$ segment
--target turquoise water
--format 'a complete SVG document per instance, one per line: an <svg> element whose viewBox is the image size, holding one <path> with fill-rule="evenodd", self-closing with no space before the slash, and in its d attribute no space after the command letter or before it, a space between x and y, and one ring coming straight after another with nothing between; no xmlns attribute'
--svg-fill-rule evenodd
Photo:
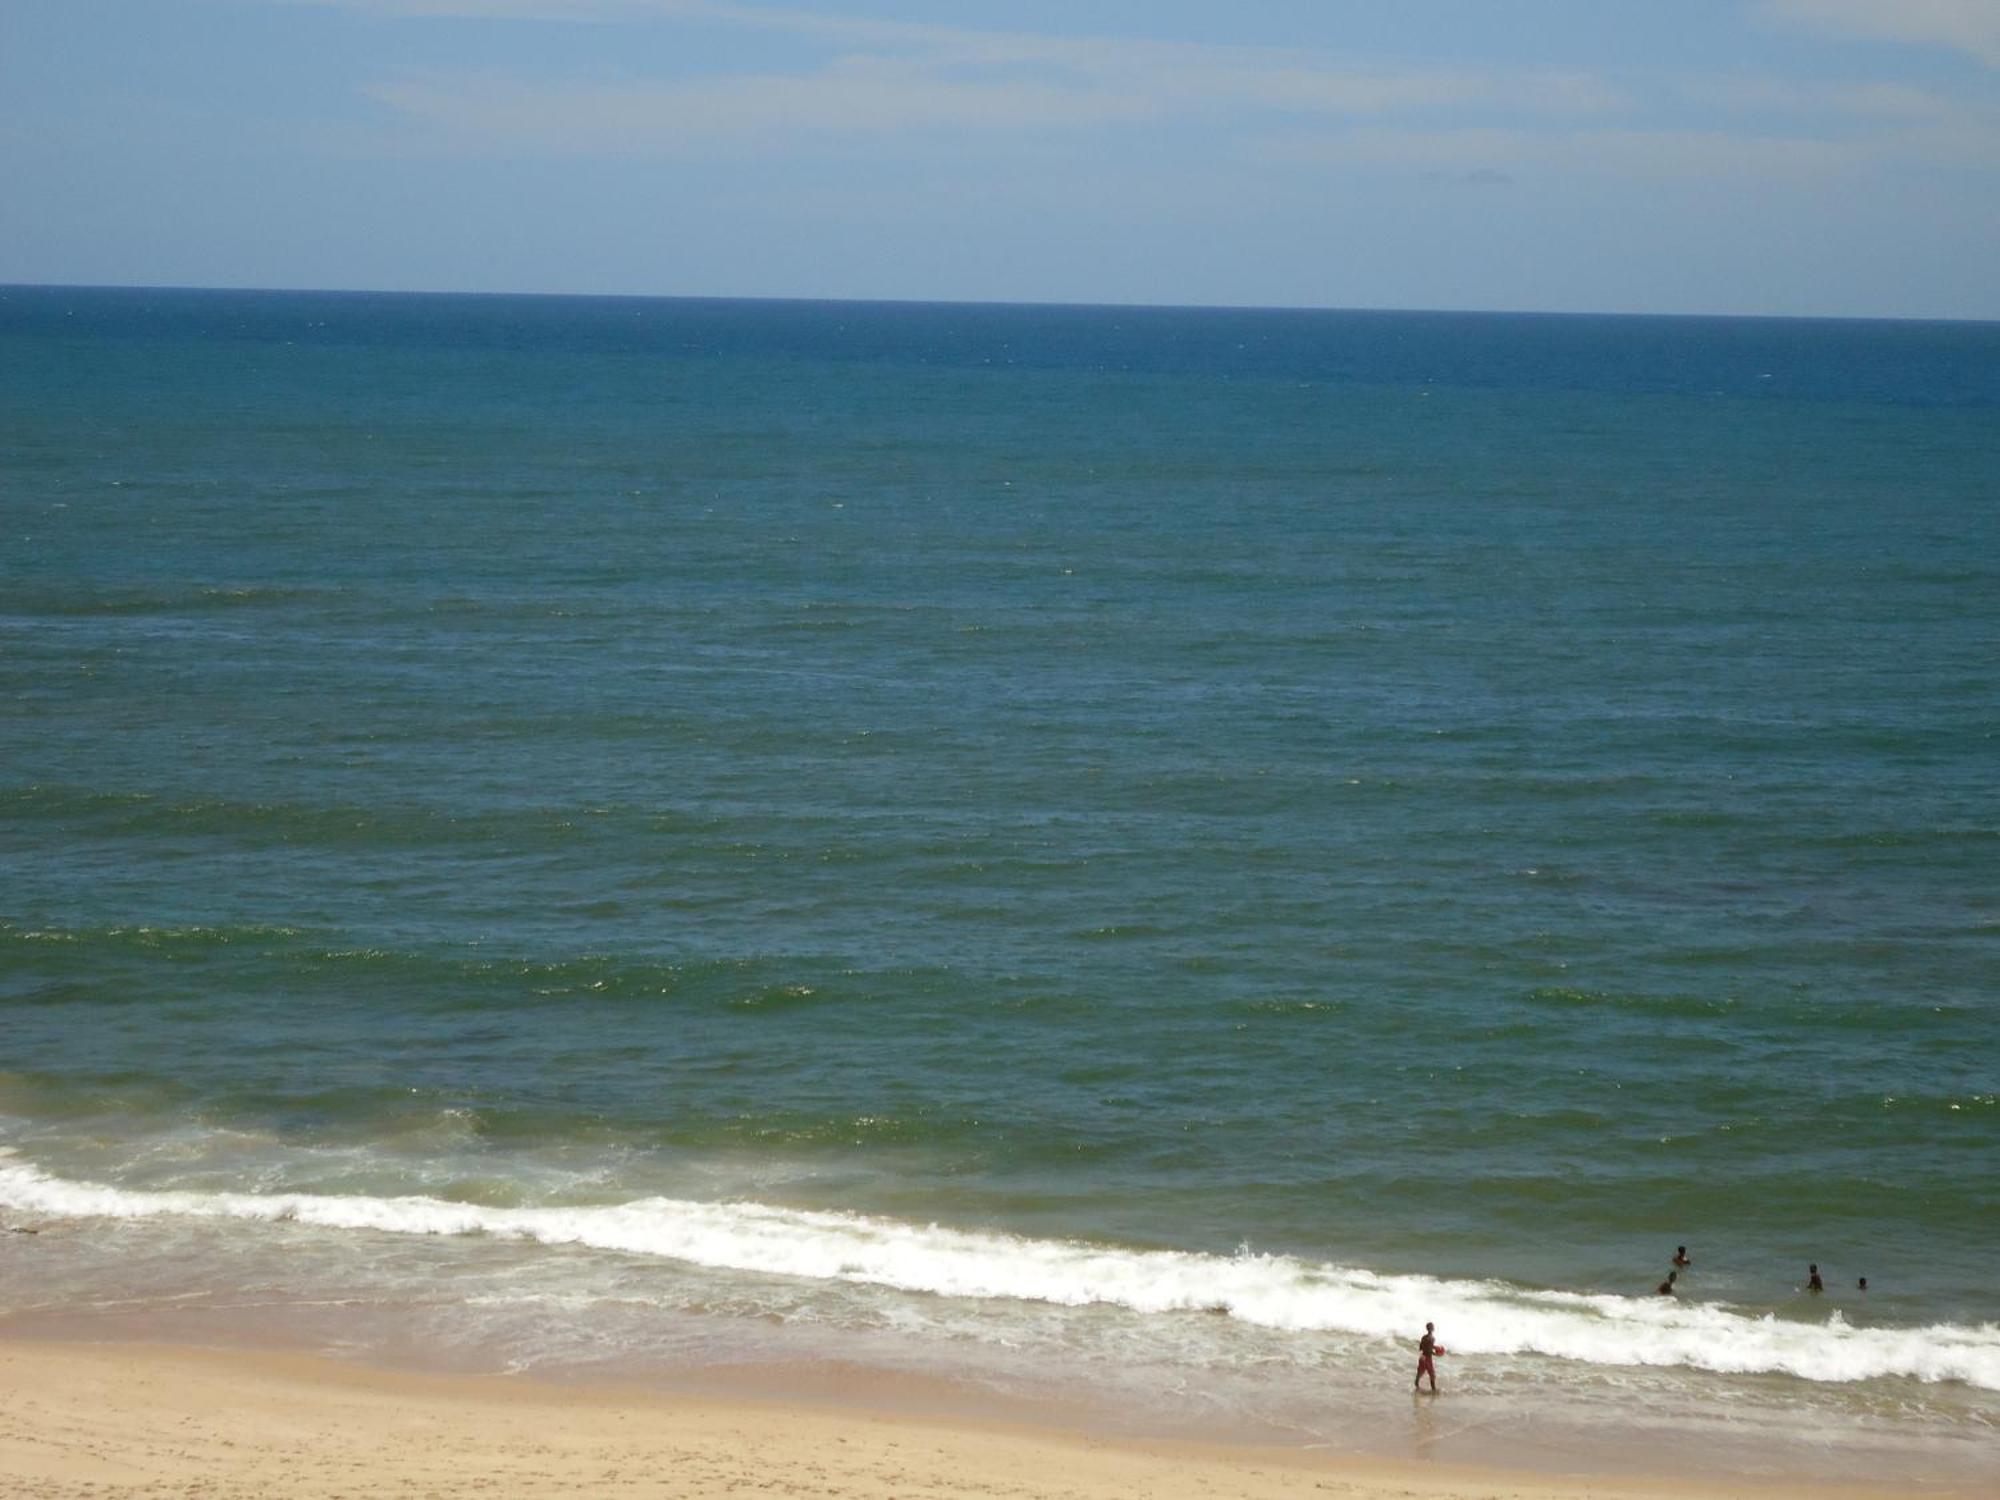
<svg viewBox="0 0 2000 1500"><path fill-rule="evenodd" d="M1332 1370L1397 1385L1415 1332L1435 1315L1462 1387L1499 1407L1521 1390L1757 1409L1837 1430L1987 1442L2000 1411L1999 1115L2000 327L1956 325L0 289L0 1148L0 1218L69 1228L0 1240L0 1324L87 1303L224 1304L254 1286L306 1327L322 1294L424 1315L427 1340L523 1365L689 1358L731 1347L999 1371L1024 1350L1126 1380L1149 1401L1194 1370L1251 1416L1290 1420ZM1680 1243L1695 1256L1678 1306L1647 1296Z"/></svg>

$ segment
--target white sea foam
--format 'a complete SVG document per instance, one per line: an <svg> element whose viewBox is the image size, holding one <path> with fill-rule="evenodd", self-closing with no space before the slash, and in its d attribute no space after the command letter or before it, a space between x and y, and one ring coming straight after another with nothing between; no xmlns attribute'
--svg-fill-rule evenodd
<svg viewBox="0 0 2000 1500"><path fill-rule="evenodd" d="M168 1216L261 1221L416 1235L478 1235L665 1257L707 1268L863 1284L957 1298L1029 1300L1071 1306L1105 1304L1150 1314L1222 1311L1245 1323L1278 1330L1406 1339L1411 1329L1435 1320L1448 1346L1471 1355L1540 1355L1600 1365L1677 1366L1725 1373L1783 1373L1822 1383L1898 1377L2000 1390L2000 1326L1854 1327L1834 1313L1824 1322L1804 1322L1673 1300L1527 1290L1498 1283L1380 1274L1285 1256L1244 1252L1232 1256L1112 1247L746 1203L649 1198L606 1206L498 1208L428 1198L137 1190L64 1180L0 1153L0 1205L45 1215L134 1219Z"/></svg>

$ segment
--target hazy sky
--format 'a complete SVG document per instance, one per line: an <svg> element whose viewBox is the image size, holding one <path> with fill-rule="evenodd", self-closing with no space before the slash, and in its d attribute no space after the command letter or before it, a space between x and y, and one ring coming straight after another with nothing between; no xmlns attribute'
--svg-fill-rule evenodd
<svg viewBox="0 0 2000 1500"><path fill-rule="evenodd" d="M2000 317L2000 0L796 0L0 0L0 281L1004 300Z"/></svg>

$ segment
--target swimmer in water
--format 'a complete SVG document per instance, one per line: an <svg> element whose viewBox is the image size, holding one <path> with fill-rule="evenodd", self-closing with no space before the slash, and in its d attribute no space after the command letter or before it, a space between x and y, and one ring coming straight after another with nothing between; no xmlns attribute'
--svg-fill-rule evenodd
<svg viewBox="0 0 2000 1500"><path fill-rule="evenodd" d="M1656 1289L1656 1295L1677 1296L1675 1284L1677 1277L1677 1272L1670 1271L1668 1277Z"/></svg>
<svg viewBox="0 0 2000 1500"><path fill-rule="evenodd" d="M1672 1266L1679 1268L1686 1268L1692 1263L1688 1256L1686 1245L1678 1246L1676 1253L1671 1262Z"/></svg>
<svg viewBox="0 0 2000 1500"><path fill-rule="evenodd" d="M1809 1264L1809 1278L1806 1287L1807 1292L1815 1294L1824 1292L1823 1281L1819 1269L1816 1264Z"/></svg>

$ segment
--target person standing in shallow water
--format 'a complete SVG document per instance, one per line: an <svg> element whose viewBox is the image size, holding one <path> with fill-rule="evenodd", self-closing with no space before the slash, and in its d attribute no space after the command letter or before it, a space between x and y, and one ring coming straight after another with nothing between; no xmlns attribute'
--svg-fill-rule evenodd
<svg viewBox="0 0 2000 1500"><path fill-rule="evenodd" d="M1809 1265L1809 1278L1805 1290L1810 1293L1822 1293L1824 1289L1823 1282L1818 1266L1814 1263Z"/></svg>
<svg viewBox="0 0 2000 1500"><path fill-rule="evenodd" d="M1413 1389L1421 1389L1422 1382L1428 1374L1432 1394L1437 1391L1434 1357L1445 1352L1436 1342L1433 1323L1427 1323L1425 1333L1418 1342L1419 1358Z"/></svg>

